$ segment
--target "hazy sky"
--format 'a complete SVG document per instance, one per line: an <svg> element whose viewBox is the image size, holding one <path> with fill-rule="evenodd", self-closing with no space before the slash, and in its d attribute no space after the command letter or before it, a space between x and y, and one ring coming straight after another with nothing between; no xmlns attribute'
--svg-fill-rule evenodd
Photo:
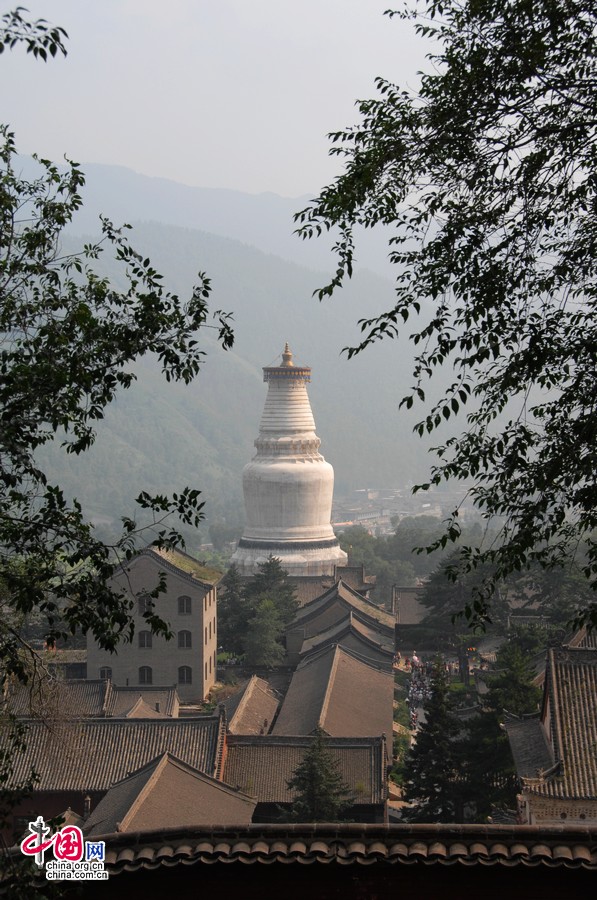
<svg viewBox="0 0 597 900"><path fill-rule="evenodd" d="M63 26L69 33L68 58L36 63L22 48L0 55L1 84L0 119L14 129L19 151L60 159L65 155L79 162L121 164L144 174L169 178L194 186L230 188L251 192L272 191L286 196L313 195L337 173L340 163L328 155L327 133L358 121L354 101L374 96L374 78L379 74L404 86L416 86L426 50L408 24L382 15L393 0L26 0L31 15ZM19 4L5 1L0 8L3 13Z"/></svg>

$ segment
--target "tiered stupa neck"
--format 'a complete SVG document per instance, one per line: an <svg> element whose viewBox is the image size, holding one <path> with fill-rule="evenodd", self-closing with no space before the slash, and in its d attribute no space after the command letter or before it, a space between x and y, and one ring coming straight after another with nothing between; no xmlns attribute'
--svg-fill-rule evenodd
<svg viewBox="0 0 597 900"><path fill-rule="evenodd" d="M296 366L293 361L293 354L286 342L281 366L270 366L263 369L264 381L268 383L268 392L255 445L260 455L318 456L318 450L321 443L315 432L315 424L306 387L311 377L311 368L307 366Z"/></svg>

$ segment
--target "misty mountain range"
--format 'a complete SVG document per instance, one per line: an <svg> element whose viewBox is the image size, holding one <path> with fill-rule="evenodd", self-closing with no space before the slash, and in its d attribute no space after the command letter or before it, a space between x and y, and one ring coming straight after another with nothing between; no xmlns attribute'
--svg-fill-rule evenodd
<svg viewBox="0 0 597 900"><path fill-rule="evenodd" d="M321 303L311 296L333 271L334 257L316 242L302 242L293 235L292 213L308 200L195 188L139 175L119 167L86 165L85 203L64 241L69 252L98 231L98 213L134 226L130 241L164 276L167 287L183 296L189 293L199 269L212 279L211 309L226 309L234 314L235 344L231 351L221 351L210 332L204 330L201 340L207 352L206 363L193 385L167 384L152 359L142 359L137 367L138 381L131 390L122 393L98 426L96 443L89 452L76 459L49 448L42 452L51 477L82 502L89 516L103 523L132 512L132 500L140 490L170 492L189 484L203 491L208 516L242 517L242 467L250 460L266 393L261 367L275 363L287 340L298 363L312 366L311 401L324 457L334 465L337 497L363 487L398 487L425 477L429 458L411 428L423 411L398 412L399 400L411 383L409 341L385 341L349 362L341 349L359 340L358 319L392 305L392 281L361 267L340 294Z"/></svg>

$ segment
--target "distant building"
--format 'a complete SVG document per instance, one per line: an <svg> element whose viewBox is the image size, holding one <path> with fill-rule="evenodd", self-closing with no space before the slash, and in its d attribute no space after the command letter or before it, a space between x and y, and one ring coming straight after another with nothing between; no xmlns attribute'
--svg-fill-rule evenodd
<svg viewBox="0 0 597 900"><path fill-rule="evenodd" d="M120 686L175 686L182 701L202 701L215 684L217 643L217 584L221 577L220 573L206 568L189 556L179 551L164 552L151 548L141 552L117 572L113 579L113 587L128 595L134 603L133 615L135 631L132 643L122 643L114 654L100 648L92 637L88 644L87 679L110 679ZM174 636L171 640L152 634L143 615L155 606L156 613L170 624ZM166 590L153 602L148 593L156 587L160 573L166 574Z"/></svg>
<svg viewBox="0 0 597 900"><path fill-rule="evenodd" d="M312 371L308 366L295 366L287 343L281 365L264 368L264 379L268 384L268 392L260 424L259 435L255 442L257 453L243 471L243 487L246 517L246 526L232 559L242 576L255 575L259 566L271 556L280 559L282 567L292 576L311 576L332 575L335 565L344 565L348 555L341 549L331 524L334 475L332 467L319 452L320 440L315 432L315 424L306 388Z"/></svg>

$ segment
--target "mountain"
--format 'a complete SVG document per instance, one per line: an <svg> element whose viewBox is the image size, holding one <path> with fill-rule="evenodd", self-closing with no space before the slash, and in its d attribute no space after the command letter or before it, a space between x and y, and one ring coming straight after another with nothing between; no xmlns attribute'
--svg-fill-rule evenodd
<svg viewBox="0 0 597 900"><path fill-rule="evenodd" d="M52 479L61 484L68 496L77 496L95 521L108 524L117 515L131 513L133 497L141 490L170 492L189 484L204 491L208 516L240 517L242 467L250 460L266 393L260 368L274 363L288 340L298 363L313 366L309 392L324 456L335 468L337 496L362 487L397 487L424 477L427 461L419 439L411 434L417 415L398 410L399 400L410 384L412 350L407 340L384 342L348 362L341 348L359 341L358 319L389 307L393 301L392 283L368 271L359 270L339 295L320 303L311 296L327 275L236 240L203 231L156 222L134 222L131 243L161 271L169 288L183 296L190 293L197 271L204 269L213 282L210 306L234 312L235 347L227 353L219 348L209 330L201 333L207 356L203 369L192 386L167 383L160 377L155 359L142 359L137 366L137 384L119 396L98 425L96 444L80 458L67 457L55 447L42 451ZM130 192L124 169L113 172L111 197L116 195L120 177L121 205L135 209L139 204L152 205L156 195L146 199L134 176ZM62 249L69 253L91 237L71 229ZM177 197L188 196L174 187L161 205L174 215ZM119 282L120 274L103 256L98 267ZM287 201L261 195L267 209L282 209ZM255 223L255 234L265 235L269 226ZM222 209L218 211L220 227L227 223ZM94 177L88 176L88 185L98 192ZM240 229L238 220L230 221L231 230Z"/></svg>
<svg viewBox="0 0 597 900"><path fill-rule="evenodd" d="M245 243L267 253L312 269L318 269L327 275L334 270L334 259L331 249L335 240L332 233L315 240L301 240L295 233L294 214L305 207L311 199L308 195L294 198L282 197L273 193L250 194L232 190L188 186L168 179L145 176L124 167L96 164L85 164L81 167L86 176L86 184L82 191L83 205L74 220L72 231L76 233L93 233L99 229L99 214L107 216L116 224L145 221L192 228ZM391 268L387 260L387 246L380 231L362 230L359 234L357 264L359 270L368 269L385 277L391 277ZM19 160L25 174L31 176L37 169L31 158L20 156Z"/></svg>

